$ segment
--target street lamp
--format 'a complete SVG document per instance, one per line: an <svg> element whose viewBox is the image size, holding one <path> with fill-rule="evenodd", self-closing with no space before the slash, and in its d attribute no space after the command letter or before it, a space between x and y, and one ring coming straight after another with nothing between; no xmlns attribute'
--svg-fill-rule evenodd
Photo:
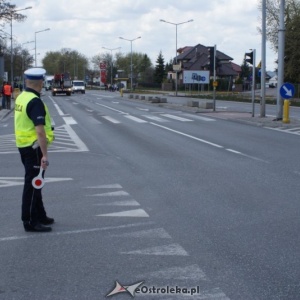
<svg viewBox="0 0 300 300"><path fill-rule="evenodd" d="M24 87L24 75L25 65L24 56L23 49L23 45L31 43L34 43L34 41L27 41L29 42L22 43L21 48L22 46L22 82Z"/></svg>
<svg viewBox="0 0 300 300"><path fill-rule="evenodd" d="M37 65L37 60L36 45L36 37L37 33L44 32L44 31L48 31L51 29L49 28L35 32L35 68Z"/></svg>
<svg viewBox="0 0 300 300"><path fill-rule="evenodd" d="M130 42L131 44L131 63L130 68L131 72L130 70L131 74L131 91L132 89L133 81L133 77L132 66L133 68L132 61L132 42L136 40L141 38L141 36L138 37L134 39L129 40L131 39L126 39L122 37L119 37L119 38Z"/></svg>
<svg viewBox="0 0 300 300"><path fill-rule="evenodd" d="M177 26L180 25L191 22L194 20L192 19L191 19L187 21L179 23L175 23L171 22L161 19L160 20L160 21L166 23L171 24L176 26L176 42L175 57L175 61L177 66ZM177 82L178 79L176 78L178 77L177 74L177 68L175 71L176 75L175 86L175 95L177 96L178 85Z"/></svg>
<svg viewBox="0 0 300 300"><path fill-rule="evenodd" d="M11 16L10 21L11 21L10 23L11 31L10 35L11 43L11 84L13 87L13 77L14 79L13 72L13 48L12 41L13 39L12 28L13 14L20 11L27 10L33 8L30 6L22 9L19 9L11 11L10 18Z"/></svg>
<svg viewBox="0 0 300 300"><path fill-rule="evenodd" d="M111 52L111 87L113 83L113 73L112 75L113 71L113 64L112 51L120 49L121 47L110 49L111 48L102 47L103 49L110 50Z"/></svg>

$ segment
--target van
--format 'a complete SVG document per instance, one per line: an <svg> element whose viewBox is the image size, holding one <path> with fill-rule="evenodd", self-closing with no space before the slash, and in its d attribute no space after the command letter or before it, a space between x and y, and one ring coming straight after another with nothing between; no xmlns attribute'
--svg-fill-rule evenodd
<svg viewBox="0 0 300 300"><path fill-rule="evenodd" d="M75 93L82 92L80 93L85 94L85 82L80 80L73 80L72 85L72 93Z"/></svg>

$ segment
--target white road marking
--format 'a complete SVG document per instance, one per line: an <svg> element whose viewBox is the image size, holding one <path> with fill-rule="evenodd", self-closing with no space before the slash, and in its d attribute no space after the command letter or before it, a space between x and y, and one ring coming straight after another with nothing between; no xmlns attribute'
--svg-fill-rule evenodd
<svg viewBox="0 0 300 300"><path fill-rule="evenodd" d="M168 245L162 246L157 246L144 249L131 251L125 252L121 252L121 254L130 254L149 255L154 255L173 256L189 256L189 255L183 247L178 244L172 244Z"/></svg>
<svg viewBox="0 0 300 300"><path fill-rule="evenodd" d="M126 200L124 201L116 201L108 203L99 203L93 205L97 206L140 206L140 204L135 200Z"/></svg>
<svg viewBox="0 0 300 300"><path fill-rule="evenodd" d="M47 235L34 233L32 234L27 234L23 236L13 236L0 238L0 242L26 239L37 238L39 239L43 237L49 238L47 237L51 236L55 236L66 235L77 234L93 232L104 231L116 229L130 228L148 225L152 225L155 223L151 221L147 221L149 222L134 223L125 225L115 226L111 226L98 228L84 229L69 231L52 232L45 234Z"/></svg>
<svg viewBox="0 0 300 300"><path fill-rule="evenodd" d="M113 191L115 192L110 192L98 194L89 195L89 196L96 197L96 196L99 197L105 197L120 196L130 196L128 195L130 194L125 191Z"/></svg>
<svg viewBox="0 0 300 300"><path fill-rule="evenodd" d="M169 122L169 121L156 116L150 115L143 115L143 117L145 117L154 121L161 122Z"/></svg>
<svg viewBox="0 0 300 300"><path fill-rule="evenodd" d="M64 128L67 132L72 140L74 141L77 146L79 150L80 151L89 151L89 150L85 144L83 142L76 133L71 127L72 126L64 126Z"/></svg>
<svg viewBox="0 0 300 300"><path fill-rule="evenodd" d="M59 115L61 116L65 115L59 107L55 102L52 97L49 96L49 97L52 101L54 105L54 106L56 109Z"/></svg>
<svg viewBox="0 0 300 300"><path fill-rule="evenodd" d="M95 102L96 105L104 107L113 111L120 112L118 113L125 114L129 114L122 111L115 109L105 105Z"/></svg>
<svg viewBox="0 0 300 300"><path fill-rule="evenodd" d="M134 121L138 123L148 123L148 122L139 118L129 115L125 115L123 116Z"/></svg>
<svg viewBox="0 0 300 300"><path fill-rule="evenodd" d="M106 184L108 185L105 185L91 186L85 188L89 188L93 189L96 188L103 189L101 188L105 189L109 189L113 188L114 189L121 188L123 187L119 184Z"/></svg>
<svg viewBox="0 0 300 300"><path fill-rule="evenodd" d="M111 122L112 123L116 124L120 124L121 122L109 116L103 116L101 117Z"/></svg>
<svg viewBox="0 0 300 300"><path fill-rule="evenodd" d="M113 217L149 217L149 215L142 209L134 209L136 210L131 210L119 212L103 214L96 215L96 216Z"/></svg>
<svg viewBox="0 0 300 300"><path fill-rule="evenodd" d="M78 123L72 118L74 117L62 117L66 124L69 125L74 125Z"/></svg>
<svg viewBox="0 0 300 300"><path fill-rule="evenodd" d="M210 118L197 115L193 115L185 114L184 115L194 119L198 119L204 121L217 121L214 119Z"/></svg>
<svg viewBox="0 0 300 300"><path fill-rule="evenodd" d="M198 265L188 265L190 266L182 267L173 267L164 269L159 271L151 272L144 274L145 278L160 278L169 279L184 280L187 282L202 280L207 280L207 278L204 272L200 269Z"/></svg>
<svg viewBox="0 0 300 300"><path fill-rule="evenodd" d="M226 149L227 151L237 154L241 154L241 152L231 149Z"/></svg>
<svg viewBox="0 0 300 300"><path fill-rule="evenodd" d="M113 234L112 236L116 237L133 238L156 238L167 239L171 239L171 236L162 228L159 228L155 229L143 230L139 231L126 233L118 234Z"/></svg>
<svg viewBox="0 0 300 300"><path fill-rule="evenodd" d="M218 148L224 148L223 146L210 142L209 141L198 138L184 133L176 130L170 129L172 128L167 127L154 123L151 122L149 123L153 125L167 130L187 137L201 142Z"/></svg>
<svg viewBox="0 0 300 300"><path fill-rule="evenodd" d="M295 131L295 132L290 129L287 129L283 127L276 128L270 127L265 127L263 128L270 129L275 131L284 132L282 133L287 133L296 135L300 135L300 132L299 131Z"/></svg>
<svg viewBox="0 0 300 300"><path fill-rule="evenodd" d="M162 116L172 119L173 119L185 122L190 122L194 120L192 120L181 117L169 114L162 114Z"/></svg>

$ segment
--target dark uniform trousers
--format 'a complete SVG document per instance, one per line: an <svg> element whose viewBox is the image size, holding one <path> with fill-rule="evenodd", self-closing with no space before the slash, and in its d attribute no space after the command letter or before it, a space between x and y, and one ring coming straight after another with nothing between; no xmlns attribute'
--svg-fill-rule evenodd
<svg viewBox="0 0 300 300"><path fill-rule="evenodd" d="M46 212L43 205L41 189L35 189L32 185L32 179L38 175L40 170L40 164L42 156L42 153L39 147L35 149L31 147L26 147L22 148L18 148L21 156L21 160L25 168L25 179L23 192L22 199L22 214L21 218L23 222L29 222L31 226L35 226L38 222L46 217Z"/></svg>

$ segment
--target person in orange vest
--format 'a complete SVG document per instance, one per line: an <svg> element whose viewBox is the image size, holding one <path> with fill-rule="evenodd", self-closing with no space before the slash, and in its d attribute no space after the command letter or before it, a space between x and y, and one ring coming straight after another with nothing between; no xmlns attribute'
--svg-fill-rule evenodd
<svg viewBox="0 0 300 300"><path fill-rule="evenodd" d="M6 102L6 109L11 109L11 98L13 91L13 89L9 82L8 82L4 85L3 89Z"/></svg>
<svg viewBox="0 0 300 300"><path fill-rule="evenodd" d="M2 85L1 91L2 101L2 109L6 109L6 99L4 93L4 85L6 84L5 80Z"/></svg>

